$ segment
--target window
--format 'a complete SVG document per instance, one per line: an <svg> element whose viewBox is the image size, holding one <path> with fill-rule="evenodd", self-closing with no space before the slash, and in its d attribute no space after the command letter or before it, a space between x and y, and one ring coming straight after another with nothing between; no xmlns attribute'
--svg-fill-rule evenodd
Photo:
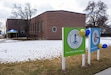
<svg viewBox="0 0 111 75"><path fill-rule="evenodd" d="M38 22L38 32L40 32L40 22Z"/></svg>
<svg viewBox="0 0 111 75"><path fill-rule="evenodd" d="M44 32L44 23L45 22L41 21L42 28L42 32Z"/></svg>
<svg viewBox="0 0 111 75"><path fill-rule="evenodd" d="M21 30L21 32L20 30L21 34L25 34L25 30Z"/></svg>
<svg viewBox="0 0 111 75"><path fill-rule="evenodd" d="M57 27L55 26L52 27L52 32L57 32Z"/></svg>
<svg viewBox="0 0 111 75"><path fill-rule="evenodd" d="M37 32L39 32L39 20L37 23Z"/></svg>

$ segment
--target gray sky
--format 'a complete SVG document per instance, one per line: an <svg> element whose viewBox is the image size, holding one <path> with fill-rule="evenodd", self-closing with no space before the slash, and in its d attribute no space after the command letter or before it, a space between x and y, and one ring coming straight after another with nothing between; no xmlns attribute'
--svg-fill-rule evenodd
<svg viewBox="0 0 111 75"><path fill-rule="evenodd" d="M64 10L76 12L81 13L85 13L83 11L86 7L87 6L89 1L93 1L98 2L99 0L0 0L0 22L2 22L2 25L5 25L7 18L10 18L11 17L11 13L12 9L14 3L19 4L25 5L23 4L27 3L30 3L32 7L32 8L36 8L37 10L37 15L46 11L51 10ZM107 5L108 9L108 11L107 12L110 17L111 17L111 1L109 0L101 0L102 1Z"/></svg>

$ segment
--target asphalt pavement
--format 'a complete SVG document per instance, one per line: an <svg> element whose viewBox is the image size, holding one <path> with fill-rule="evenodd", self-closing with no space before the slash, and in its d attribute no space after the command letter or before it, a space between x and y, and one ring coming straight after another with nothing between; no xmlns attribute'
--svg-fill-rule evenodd
<svg viewBox="0 0 111 75"><path fill-rule="evenodd" d="M100 72L95 74L96 75L111 75L111 67L109 68L104 70Z"/></svg>

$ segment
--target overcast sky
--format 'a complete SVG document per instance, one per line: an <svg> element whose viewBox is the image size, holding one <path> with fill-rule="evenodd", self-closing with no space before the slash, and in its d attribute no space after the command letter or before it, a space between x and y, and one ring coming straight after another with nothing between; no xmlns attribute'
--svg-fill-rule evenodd
<svg viewBox="0 0 111 75"><path fill-rule="evenodd" d="M46 11L53 10L65 10L74 12L83 13L84 13L83 11L86 7L87 6L89 1L93 1L98 2L99 0L0 0L0 22L2 22L2 25L5 25L7 18L10 18L12 14L11 15L13 4L16 4L14 3L24 5L26 3L30 3L32 7L32 8L36 8L37 10L37 15ZM110 15L111 17L111 1L109 0L101 0L103 2L107 5L108 9L108 15Z"/></svg>

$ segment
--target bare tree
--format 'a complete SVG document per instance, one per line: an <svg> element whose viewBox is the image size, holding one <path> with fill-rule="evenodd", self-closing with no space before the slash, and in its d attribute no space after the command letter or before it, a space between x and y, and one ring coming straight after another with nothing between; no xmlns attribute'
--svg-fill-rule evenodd
<svg viewBox="0 0 111 75"><path fill-rule="evenodd" d="M26 3L25 6L23 6L15 4L13 5L13 9L12 13L16 18L20 18L26 21L26 29L25 27L26 31L25 29L27 38L28 40L29 35L29 30L31 19L36 12L38 10L36 9L31 8L31 7L30 3Z"/></svg>
<svg viewBox="0 0 111 75"><path fill-rule="evenodd" d="M89 1L88 5L85 10L86 12L86 22L87 26L95 27L99 27L105 25L106 25L108 18L106 12L107 8L106 4L102 3L104 2L99 1L96 3L93 1Z"/></svg>

